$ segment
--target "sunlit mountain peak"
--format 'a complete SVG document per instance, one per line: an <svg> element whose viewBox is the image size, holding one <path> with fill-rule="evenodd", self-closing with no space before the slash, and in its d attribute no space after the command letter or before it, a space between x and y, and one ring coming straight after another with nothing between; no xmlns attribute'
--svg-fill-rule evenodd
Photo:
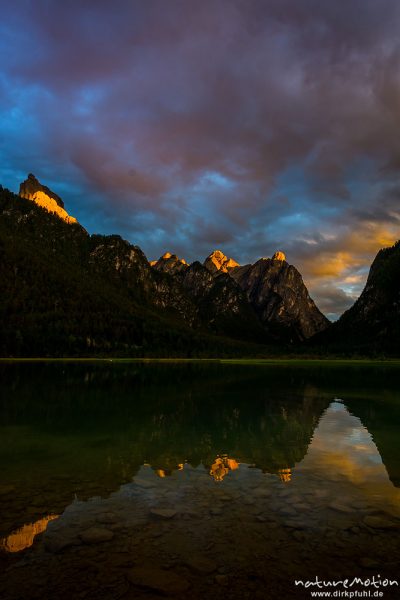
<svg viewBox="0 0 400 600"><path fill-rule="evenodd" d="M234 259L226 257L220 250L214 250L206 259L204 262L204 266L212 273L221 272L227 273L230 269L240 266Z"/></svg>
<svg viewBox="0 0 400 600"><path fill-rule="evenodd" d="M59 196L50 190L47 186L43 186L33 174L29 174L26 180L20 184L19 196L23 198L34 201L35 203L49 212L55 214L64 221L69 224L77 223L76 219L68 214L64 207L64 203Z"/></svg>

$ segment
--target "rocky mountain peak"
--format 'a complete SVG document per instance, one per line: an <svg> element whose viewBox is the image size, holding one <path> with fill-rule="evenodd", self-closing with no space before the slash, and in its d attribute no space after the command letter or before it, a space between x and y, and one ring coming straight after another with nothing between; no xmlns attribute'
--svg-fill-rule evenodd
<svg viewBox="0 0 400 600"><path fill-rule="evenodd" d="M157 270L163 272L175 273L184 270L188 268L188 264L185 259L181 259L175 254L171 254L170 252L166 252L156 261L151 261L150 265Z"/></svg>
<svg viewBox="0 0 400 600"><path fill-rule="evenodd" d="M262 258L252 265L247 265L230 270L229 274L239 285L246 294L249 301L256 311L266 330L278 338L290 341L300 341L308 338L327 327L329 322L324 315L320 312L311 298L300 274L295 267L286 262L284 253L276 252L271 259Z"/></svg>
<svg viewBox="0 0 400 600"><path fill-rule="evenodd" d="M35 203L49 212L55 214L69 224L77 223L77 220L66 212L62 199L55 193L46 186L42 185L36 177L31 172L25 181L20 184L19 196L26 199L34 201Z"/></svg>
<svg viewBox="0 0 400 600"><path fill-rule="evenodd" d="M55 201L59 207L64 208L64 203L60 197L46 186L42 185L36 177L31 172L25 181L20 184L19 195L24 198L29 199L34 199L35 194L38 192L42 192Z"/></svg>
<svg viewBox="0 0 400 600"><path fill-rule="evenodd" d="M234 259L226 257L220 250L215 250L208 256L204 262L204 266L212 273L215 274L219 272L227 273L230 269L240 266Z"/></svg>
<svg viewBox="0 0 400 600"><path fill-rule="evenodd" d="M286 255L281 251L277 251L273 254L272 259L272 260L285 261L286 261Z"/></svg>

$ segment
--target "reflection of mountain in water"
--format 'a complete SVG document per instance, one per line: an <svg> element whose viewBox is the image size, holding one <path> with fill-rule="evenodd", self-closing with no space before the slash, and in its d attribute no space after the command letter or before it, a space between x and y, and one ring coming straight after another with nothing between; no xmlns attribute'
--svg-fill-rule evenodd
<svg viewBox="0 0 400 600"><path fill-rule="evenodd" d="M370 434L358 417L351 415L344 404L334 400L323 415L317 427L305 458L296 468L296 473L305 474L309 472L324 479L345 480L359 486L381 486L389 483L389 477L378 450Z"/></svg>
<svg viewBox="0 0 400 600"><path fill-rule="evenodd" d="M134 454L138 456L144 453L144 458L156 469L171 471L175 470L178 464L187 461L193 466L203 464L210 470L217 457L227 455L242 463L253 464L266 472L278 473L280 469L290 468L304 456L315 426L327 402L315 397L311 390L303 390L303 397L279 398L256 396L249 401L241 392L224 389L222 392L209 398L196 397L192 395L177 399L174 411L153 414L151 420L142 421L136 432L133 444Z"/></svg>
<svg viewBox="0 0 400 600"><path fill-rule="evenodd" d="M381 498L390 505L397 506L399 492L391 483L376 446L370 434L358 417L352 416L341 401L333 401L323 413L319 421L305 455L294 467L294 492L290 486L286 498L292 494L298 500L299 487L295 485L300 481L310 490L317 485L317 491L326 496L328 501L339 499L335 509L348 514L356 507L360 507L361 496L355 495L355 491L362 492L362 505L373 499ZM157 497L157 490L162 493L165 487L158 487L157 477L163 479L177 471L185 471L171 478L173 486L169 486L170 493L174 488L179 496L179 480L188 475L195 487L201 481L201 486L197 490L196 495L202 491L208 494L210 480L206 481L205 472L216 482L221 483L230 473L238 470L241 464L229 454L222 454L215 457L211 465L201 465L201 468L194 469L183 463L178 463L174 469L163 469L147 463L139 467L137 474L133 479L134 483L145 496L149 491ZM36 535L45 531L49 522L58 516L52 515L22 527L0 540L0 549L10 553L18 552L32 545ZM111 498L128 498L131 503L132 486L128 485L120 488ZM290 482L292 477L292 468L277 469L282 482ZM255 474L259 481L267 481L271 485L271 477L264 479L259 468ZM245 468L233 482L241 481L242 485L246 478ZM123 511L124 515L129 511L127 506ZM89 503L77 503L82 506Z"/></svg>
<svg viewBox="0 0 400 600"><path fill-rule="evenodd" d="M45 531L49 522L58 518L58 515L48 515L32 523L27 524L15 531L14 531L3 539L0 539L0 549L12 553L19 552L24 549L30 547L33 543L36 536Z"/></svg>
<svg viewBox="0 0 400 600"><path fill-rule="evenodd" d="M196 466L201 464L217 473L216 458L226 456L238 463L254 464L264 471L288 476L288 470L304 457L315 426L329 401L319 398L315 390L302 381L290 383L290 391L284 389L281 380L268 377L258 369L221 371L220 365L173 365L85 366L53 364L4 368L0 408L3 416L1 433L0 464L5 483L17 486L16 492L21 498L25 492L17 487L21 481L26 489L26 503L34 493L41 496L39 503L58 513L76 492L79 498L108 493L129 480L146 461L161 475L168 475L186 462Z"/></svg>
<svg viewBox="0 0 400 600"><path fill-rule="evenodd" d="M400 395L397 387L395 392L390 393L387 389L382 388L379 395L379 401L374 401L362 399L352 399L345 402L351 412L358 415L363 423L370 433L378 449L391 480L396 487L400 487L400 437L399 433L400 413Z"/></svg>
<svg viewBox="0 0 400 600"><path fill-rule="evenodd" d="M278 474L282 481L290 482L294 465L317 469L317 462L310 466L310 456L315 456L316 442L333 433L325 429L333 414L343 418L342 410L330 408L321 422L309 453L303 461L315 429L332 398L332 389L346 389L339 372L325 384L326 371L227 366L210 364L127 365L18 365L1 367L0 409L2 416L0 463L4 483L14 485L21 505L15 507L15 513L22 516L32 497L36 498L37 513L30 512L33 519L41 517L44 509L59 513L75 494L81 499L114 491L122 483L130 481L141 465L148 462L159 476L166 476L188 462L195 467L202 463L214 479L221 481L239 463L253 464L265 472ZM385 443L386 426L394 433L397 421L392 403L391 424L384 419L386 403L350 401L346 403L371 431L390 473L398 466L398 443ZM358 379L352 375L351 382L355 387Z"/></svg>
<svg viewBox="0 0 400 600"><path fill-rule="evenodd" d="M209 473L215 481L222 481L227 474L231 471L233 471L239 468L239 464L234 458L230 458L226 455L218 456L213 463L210 468Z"/></svg>

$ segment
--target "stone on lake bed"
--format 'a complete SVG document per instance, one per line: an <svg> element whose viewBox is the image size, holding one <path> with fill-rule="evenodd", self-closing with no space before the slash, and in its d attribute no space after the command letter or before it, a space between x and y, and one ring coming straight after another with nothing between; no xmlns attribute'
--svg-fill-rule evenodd
<svg viewBox="0 0 400 600"><path fill-rule="evenodd" d="M324 489L315 489L315 490L308 492L314 495L315 497L320 498L326 498L324 497L328 496L328 491Z"/></svg>
<svg viewBox="0 0 400 600"><path fill-rule="evenodd" d="M351 530L352 529L354 525L354 521L348 518L343 518L343 517L336 522L335 521L334 527L335 529L343 531Z"/></svg>
<svg viewBox="0 0 400 600"><path fill-rule="evenodd" d="M44 539L44 545L46 550L54 554L60 552L66 548L72 546L80 545L82 543L80 539L75 536L71 535L64 535L56 534L54 535L46 535Z"/></svg>
<svg viewBox="0 0 400 600"><path fill-rule="evenodd" d="M96 527L91 527L83 532L80 536L83 542L89 544L94 544L109 541L114 537L114 533L108 529L104 528Z"/></svg>
<svg viewBox="0 0 400 600"><path fill-rule="evenodd" d="M245 498L242 502L243 505L251 506L255 504L255 500L252 498Z"/></svg>
<svg viewBox="0 0 400 600"><path fill-rule="evenodd" d="M188 567L192 571L201 574L210 574L214 572L217 567L214 562L206 558L200 557L192 557L185 560L183 564Z"/></svg>
<svg viewBox="0 0 400 600"><path fill-rule="evenodd" d="M370 569L379 567L380 565L381 564L377 561L368 557L364 557L359 560L359 564L362 568L366 568Z"/></svg>
<svg viewBox="0 0 400 600"><path fill-rule="evenodd" d="M289 528L294 529L303 530L307 528L307 525L298 521L290 520L288 520L283 523L283 526ZM272 523L267 526L271 527L272 525Z"/></svg>
<svg viewBox="0 0 400 600"><path fill-rule="evenodd" d="M114 513L109 512L105 512L100 514L96 516L96 520L101 523L108 524L117 523L118 519Z"/></svg>
<svg viewBox="0 0 400 600"><path fill-rule="evenodd" d="M296 494L294 494L288 498L288 500L290 503L291 504L296 504L301 503L303 502L303 498L300 496Z"/></svg>
<svg viewBox="0 0 400 600"><path fill-rule="evenodd" d="M15 486L13 485L8 485L4 484L6 485L0 485L0 496L5 495L7 495L13 493L15 490Z"/></svg>
<svg viewBox="0 0 400 600"><path fill-rule="evenodd" d="M347 513L353 513L354 511L355 510L350 507L345 505L338 502L332 502L329 504L329 508L338 512Z"/></svg>
<svg viewBox="0 0 400 600"><path fill-rule="evenodd" d="M297 511L292 507L290 506L286 506L288 507L284 507L279 510L280 515L287 516L295 516L297 515Z"/></svg>
<svg viewBox="0 0 400 600"><path fill-rule="evenodd" d="M168 595L172 596L186 592L189 588L190 584L185 578L174 573L173 572L151 567L137 566L132 569L128 574L128 579L132 584L142 588L154 591L160 594Z"/></svg>
<svg viewBox="0 0 400 600"><path fill-rule="evenodd" d="M229 581L229 579L227 575L225 574L219 574L215 576L215 581L218 585L222 585L223 586L228 585Z"/></svg>
<svg viewBox="0 0 400 600"><path fill-rule="evenodd" d="M177 513L177 511L173 509L169 509L165 508L166 509L160 508L152 508L150 511L151 515L153 515L160 518L167 519L172 519Z"/></svg>
<svg viewBox="0 0 400 600"><path fill-rule="evenodd" d="M154 488L156 486L155 482L153 482L149 480L138 477L135 477L133 480L136 485L146 489L150 488Z"/></svg>
<svg viewBox="0 0 400 600"><path fill-rule="evenodd" d="M302 512L300 511L305 511L310 510L310 506L308 504L302 503L297 503L293 505L293 508L297 511Z"/></svg>
<svg viewBox="0 0 400 600"><path fill-rule="evenodd" d="M399 523L396 523L386 518L377 516L370 515L365 517L363 521L365 525L374 529L399 529L400 525Z"/></svg>
<svg viewBox="0 0 400 600"><path fill-rule="evenodd" d="M214 516L217 516L222 515L223 511L221 510L223 509L213 508L211 509L210 510L210 514Z"/></svg>
<svg viewBox="0 0 400 600"><path fill-rule="evenodd" d="M253 492L253 496L261 498L263 497L267 497L271 496L272 492L270 489L266 488L256 488Z"/></svg>

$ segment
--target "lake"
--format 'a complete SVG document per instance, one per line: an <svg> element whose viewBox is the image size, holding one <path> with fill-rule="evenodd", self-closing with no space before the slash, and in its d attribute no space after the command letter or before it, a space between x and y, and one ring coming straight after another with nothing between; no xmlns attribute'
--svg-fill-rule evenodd
<svg viewBox="0 0 400 600"><path fill-rule="evenodd" d="M400 544L400 369L397 365L264 364L220 362L108 362L78 363L1 363L0 432L0 567L0 597L7 599L153 599L162 597L203 599L230 598L310 598L312 590L333 589L333 583L349 579L349 584L335 583L335 590L379 591L385 599L400 597Z"/></svg>

